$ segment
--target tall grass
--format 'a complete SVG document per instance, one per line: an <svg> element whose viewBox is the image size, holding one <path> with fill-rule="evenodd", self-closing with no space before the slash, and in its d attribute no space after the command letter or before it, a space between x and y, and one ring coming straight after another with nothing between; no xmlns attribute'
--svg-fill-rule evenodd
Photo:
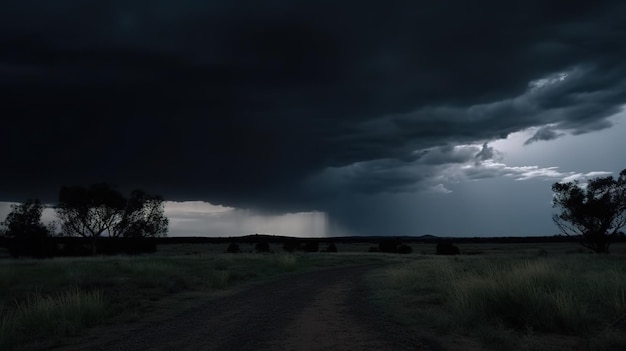
<svg viewBox="0 0 626 351"><path fill-rule="evenodd" d="M10 350L26 341L39 341L35 339L56 338L76 334L86 327L96 324L107 316L108 305L101 291L83 291L75 288L68 291L52 295L46 295L39 293L32 294L24 301L16 304L15 308L3 310L0 319L0 350Z"/></svg>
<svg viewBox="0 0 626 351"><path fill-rule="evenodd" d="M456 315L455 321L468 326L478 321L494 321L514 328L547 331L572 332L585 331L594 319L591 313L590 296L596 293L605 294L605 291L594 291L588 286L602 276L595 276L596 280L592 281L583 280L574 271L560 269L556 263L543 259L509 264L498 263L494 265L483 262L468 269L463 269L449 262L439 267L445 296L450 310ZM605 309L609 306L600 306Z"/></svg>
<svg viewBox="0 0 626 351"><path fill-rule="evenodd" d="M186 292L202 294L275 278L295 272L341 264L338 258L321 254L310 255L278 254L216 254L210 255L161 256L72 258L56 258L52 260L0 260L0 351L21 347L30 340L27 336L36 335L49 341L61 336L79 333L82 328L90 326L110 317L123 321L141 318L141 313L160 301L168 302L168 298L176 298L176 294ZM346 264L354 264L352 256Z"/></svg>
<svg viewBox="0 0 626 351"><path fill-rule="evenodd" d="M457 331L492 338L494 333L510 339L511 332L520 336L536 333L545 333L581 336L592 340L602 334L606 335L625 330L622 320L626 314L626 270L624 259L620 257L588 255L563 255L554 257L499 258L487 257L466 257L462 258L434 257L383 270L372 278L379 302L399 318L412 325L432 324L443 332Z"/></svg>
<svg viewBox="0 0 626 351"><path fill-rule="evenodd" d="M273 257L273 262L275 266L285 270L288 271L293 271L297 268L297 264L298 262L296 256L292 254L278 254L274 256Z"/></svg>

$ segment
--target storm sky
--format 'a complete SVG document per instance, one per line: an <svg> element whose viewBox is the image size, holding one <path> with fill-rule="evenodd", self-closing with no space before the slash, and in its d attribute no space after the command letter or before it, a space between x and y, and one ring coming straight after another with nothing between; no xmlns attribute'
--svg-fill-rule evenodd
<svg viewBox="0 0 626 351"><path fill-rule="evenodd" d="M626 27L626 3L622 1L286 1L164 1L4 0L0 5L0 177L0 215L3 219L8 203L35 197L54 204L60 186L109 182L126 191L137 187L166 197L171 235L238 235L259 232L287 235L551 235L558 232L551 222L551 183L558 181L618 174L626 165Z"/></svg>

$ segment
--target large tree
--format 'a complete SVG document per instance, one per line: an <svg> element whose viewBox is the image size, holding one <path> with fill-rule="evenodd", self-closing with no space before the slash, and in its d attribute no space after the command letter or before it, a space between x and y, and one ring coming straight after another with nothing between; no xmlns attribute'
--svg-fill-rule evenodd
<svg viewBox="0 0 626 351"><path fill-rule="evenodd" d="M598 253L608 253L610 244L626 224L626 169L624 169L616 179L610 176L591 179L586 183L576 181L552 184L552 188L554 192L553 207L560 209L560 213L554 214L553 219L558 228L566 235L579 235L583 237L582 245Z"/></svg>
<svg viewBox="0 0 626 351"><path fill-rule="evenodd" d="M47 227L42 223L41 218L44 206L38 199L30 199L23 203L11 205L11 211L0 225L6 228L3 231L5 236L11 240L11 252L14 256L27 255L37 257L44 257L52 253L47 251L48 247L46 239L53 234L53 224Z"/></svg>
<svg viewBox="0 0 626 351"><path fill-rule="evenodd" d="M163 198L157 195L148 194L140 190L134 190L126 201L126 204L120 220L113 228L111 235L121 237L155 237L167 235L169 220L164 215L164 202Z"/></svg>
<svg viewBox="0 0 626 351"><path fill-rule="evenodd" d="M144 237L161 236L167 234L168 220L163 213L163 199L159 196L147 194L138 190L132 192L128 199L108 184L102 183L86 187L77 186L69 187L62 187L59 196L59 203L56 209L57 214L60 220L65 234L71 236L80 236L92 239L92 250L95 255L97 238L104 236L115 237Z"/></svg>
<svg viewBox="0 0 626 351"><path fill-rule="evenodd" d="M44 237L49 235L49 230L41 221L41 217L44 207L42 203L36 199L30 199L23 203L11 205L11 211L0 225L6 227L4 235L11 238L22 237Z"/></svg>

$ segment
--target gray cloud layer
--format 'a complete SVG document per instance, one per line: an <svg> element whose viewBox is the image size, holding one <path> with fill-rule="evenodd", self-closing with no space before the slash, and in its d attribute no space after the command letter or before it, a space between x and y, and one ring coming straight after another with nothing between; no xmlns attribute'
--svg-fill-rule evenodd
<svg viewBox="0 0 626 351"><path fill-rule="evenodd" d="M494 150L454 147L496 139L530 127L541 127L528 142L553 139L564 133L579 134L611 127L607 119L626 102L626 4L620 1L526 1L513 4L501 1L459 1L437 2L216 1L205 3L118 0L95 3L73 0L48 2L12 0L0 3L0 149L6 151L0 176L0 196L7 200L20 200L27 196L55 198L59 185L107 181L126 187L142 187L173 200L200 199L231 206L291 210L318 209L336 197L336 191L366 194L413 191L422 184L435 190L443 165L492 159Z"/></svg>

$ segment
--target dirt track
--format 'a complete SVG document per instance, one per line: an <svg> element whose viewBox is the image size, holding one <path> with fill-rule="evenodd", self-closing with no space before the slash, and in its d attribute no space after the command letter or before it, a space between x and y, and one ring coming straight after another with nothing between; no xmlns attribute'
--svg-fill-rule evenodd
<svg viewBox="0 0 626 351"><path fill-rule="evenodd" d="M138 330L124 332L106 336L92 338L74 345L67 345L58 350L88 349L93 350L229 350L243 351L248 350L389 350L429 350L417 338L407 333L400 327L382 319L367 302L363 277L368 267L335 269L301 274L262 285L228 296L215 299L157 324L143 327Z"/></svg>

